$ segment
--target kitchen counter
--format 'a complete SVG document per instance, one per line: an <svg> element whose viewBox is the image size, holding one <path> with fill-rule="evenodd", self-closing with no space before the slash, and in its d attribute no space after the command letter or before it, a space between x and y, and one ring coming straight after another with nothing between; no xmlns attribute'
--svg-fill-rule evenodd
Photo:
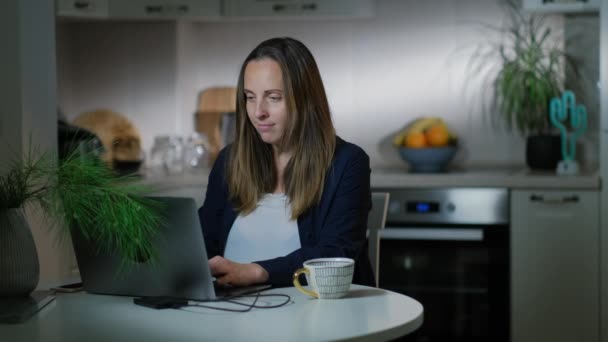
<svg viewBox="0 0 608 342"><path fill-rule="evenodd" d="M428 174L422 174L408 173L406 169L398 167L374 167L371 174L371 188L381 188L385 187L398 188L460 187L501 187L513 189L536 189L575 190L600 190L601 184L598 169L583 170L579 176L558 176L551 172L538 172L519 167L476 167L463 170L452 170L446 173ZM144 177L141 181L154 189L153 194L165 196L190 196L196 199L201 205L207 183L209 170L196 173L186 173L161 177Z"/></svg>
<svg viewBox="0 0 608 342"><path fill-rule="evenodd" d="M185 172L181 174L162 176L149 176L145 175L140 182L151 187L151 191L150 194L155 196L178 197L189 197L194 198L198 207L202 206L205 196L208 179L209 170L205 170L195 173Z"/></svg>
<svg viewBox="0 0 608 342"><path fill-rule="evenodd" d="M196 173L190 172L185 172L178 174L163 176L152 176L144 175L141 182L157 190L169 190L182 187L194 187L204 189L207 185L209 173L210 170L202 170Z"/></svg>
<svg viewBox="0 0 608 342"><path fill-rule="evenodd" d="M372 188L390 187L405 188L454 187L501 187L515 189L535 189L539 188L561 190L569 189L588 190L599 190L601 185L598 169L584 170L577 176L559 176L552 172L538 172L519 167L498 167L472 168L464 170L454 170L445 173L429 174L422 174L408 173L405 169L396 167L390 168L373 168L371 176L371 182Z"/></svg>

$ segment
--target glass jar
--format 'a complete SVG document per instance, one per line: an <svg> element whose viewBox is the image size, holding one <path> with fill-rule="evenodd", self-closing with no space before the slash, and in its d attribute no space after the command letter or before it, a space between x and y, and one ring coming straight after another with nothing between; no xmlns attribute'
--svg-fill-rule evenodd
<svg viewBox="0 0 608 342"><path fill-rule="evenodd" d="M170 136L157 136L154 138L154 142L150 152L150 156L146 162L147 169L150 176L167 176L166 161L166 156L168 152L169 146Z"/></svg>
<svg viewBox="0 0 608 342"><path fill-rule="evenodd" d="M178 136L172 136L164 135L155 137L153 146L150 153L150 157L147 164L148 169L151 176L163 176L183 173L184 168L183 161L184 151L182 138Z"/></svg>
<svg viewBox="0 0 608 342"><path fill-rule="evenodd" d="M169 136L169 145L168 150L166 156L166 167L169 175L176 174L181 174L184 170L184 147L182 137L176 136Z"/></svg>
<svg viewBox="0 0 608 342"><path fill-rule="evenodd" d="M186 169L191 172L196 172L207 169L209 166L209 153L208 140L205 134L196 132L193 132L188 138L184 150L184 165Z"/></svg>

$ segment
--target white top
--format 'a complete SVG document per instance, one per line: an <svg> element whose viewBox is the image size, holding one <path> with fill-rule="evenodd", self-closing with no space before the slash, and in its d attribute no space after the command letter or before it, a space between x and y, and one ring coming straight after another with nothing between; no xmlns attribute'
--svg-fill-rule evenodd
<svg viewBox="0 0 608 342"><path fill-rule="evenodd" d="M291 296L291 303L282 307L273 309L255 309L245 313L229 312L197 307L157 310L133 304L133 297L119 296L93 295L84 293L58 294L56 299L23 324L0 324L0 340L15 342L59 341L64 342L141 341L155 342L168 341L288 341L292 342L345 340L354 341L387 341L409 333L421 326L423 319L423 308L421 304L408 296L377 288L352 285L349 294L341 299L318 300L303 294L292 287L273 289L264 293L277 293ZM257 305L280 304L285 298L262 297L258 300ZM223 302L209 303L209 305L243 310L243 306ZM251 297L238 302L252 303Z"/></svg>
<svg viewBox="0 0 608 342"><path fill-rule="evenodd" d="M298 228L297 220L291 220L291 207L288 197L284 194L266 194L259 202L257 208L247 216L239 215L234 222L227 240L224 257L230 260L241 263L248 263L261 260L266 260L287 255L301 247Z"/></svg>

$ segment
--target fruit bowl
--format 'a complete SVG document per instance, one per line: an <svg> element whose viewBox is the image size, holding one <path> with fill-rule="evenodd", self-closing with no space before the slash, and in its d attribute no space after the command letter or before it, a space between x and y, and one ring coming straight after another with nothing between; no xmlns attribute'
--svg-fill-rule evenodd
<svg viewBox="0 0 608 342"><path fill-rule="evenodd" d="M445 171L446 167L453 158L457 150L457 146L446 146L442 147L413 148L403 147L399 147L399 153L402 159L408 163L410 167L410 171L416 173L436 173Z"/></svg>

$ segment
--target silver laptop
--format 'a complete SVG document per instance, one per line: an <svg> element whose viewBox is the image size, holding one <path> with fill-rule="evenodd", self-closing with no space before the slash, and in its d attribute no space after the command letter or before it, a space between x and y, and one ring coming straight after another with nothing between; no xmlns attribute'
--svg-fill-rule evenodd
<svg viewBox="0 0 608 342"><path fill-rule="evenodd" d="M191 198L169 197L150 197L162 203L166 219L164 226L160 228L152 243L158 255L156 264L143 260L121 270L119 254L102 251L78 234L77 229L72 230L72 240L84 290L90 293L135 296L161 296L202 301L232 297L269 288L269 285L263 285L240 288L218 288L214 286L214 279L211 274L195 201Z"/></svg>

